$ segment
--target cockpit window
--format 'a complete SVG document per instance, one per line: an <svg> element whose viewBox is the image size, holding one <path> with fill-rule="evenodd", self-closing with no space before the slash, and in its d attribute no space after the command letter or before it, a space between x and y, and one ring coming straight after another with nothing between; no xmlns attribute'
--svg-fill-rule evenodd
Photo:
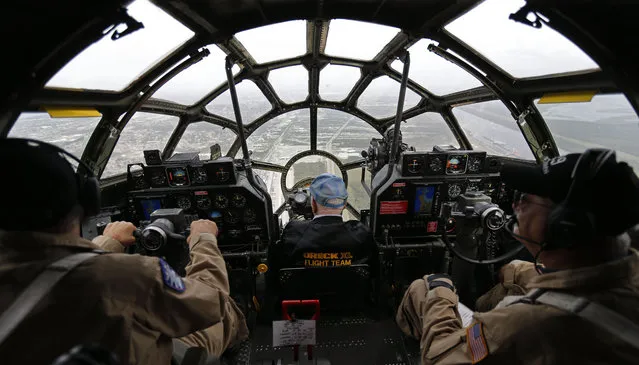
<svg viewBox="0 0 639 365"><path fill-rule="evenodd" d="M145 27L113 42L110 33L79 54L60 70L45 86L54 87L119 91L123 89L134 81L147 69L193 36L193 32L169 15L146 0L137 0L128 7L128 13L135 19L143 23Z"/></svg>
<svg viewBox="0 0 639 365"><path fill-rule="evenodd" d="M559 149L561 154L570 153L580 153L589 148L614 148L617 152L617 160L626 162L639 172L639 118L624 95L618 94L593 96L592 102L578 103L544 104L536 104L548 126Z"/></svg>
<svg viewBox="0 0 639 365"><path fill-rule="evenodd" d="M429 44L435 43L427 38L419 41L408 49L411 60L409 72L409 78L418 83L428 90L437 95L444 95L477 87L482 85L478 80L454 64L431 52L427 48ZM390 66L400 73L403 71L403 63L397 59Z"/></svg>
<svg viewBox="0 0 639 365"><path fill-rule="evenodd" d="M249 80L245 80L236 85L236 89L242 117L243 124L248 124L272 109L272 105L253 81ZM225 117L235 122L236 121L229 89L211 101L205 108L210 112Z"/></svg>
<svg viewBox="0 0 639 365"><path fill-rule="evenodd" d="M144 163L144 158L143 151L156 149L162 152L170 136L177 125L179 118L162 114L158 114L141 112L136 112L123 130L103 173L102 178L120 174L126 173L127 164L132 163Z"/></svg>
<svg viewBox="0 0 639 365"><path fill-rule="evenodd" d="M236 137L235 133L231 130L206 122L197 122L189 125L186 129L184 133L176 147L175 152L199 152L201 161L210 159L210 147L216 143L220 145L222 157L226 154L233 143Z"/></svg>
<svg viewBox="0 0 639 365"><path fill-rule="evenodd" d="M247 143L249 150L253 151L252 159L256 160L284 165L291 157L300 152L310 149L310 115L308 109L302 109L283 114L267 122L252 133L247 139Z"/></svg>
<svg viewBox="0 0 639 365"><path fill-rule="evenodd" d="M481 103L471 104L454 108L453 113L458 120L461 127L464 131L474 149L482 150L491 154L524 159L534 159L531 149L525 140L515 121L506 107L501 101L490 101Z"/></svg>
<svg viewBox="0 0 639 365"><path fill-rule="evenodd" d="M164 85L155 92L152 97L158 99L162 99L187 105L191 105L198 101L219 85L226 82L225 65L225 59L226 55L215 45L210 45L206 47L210 52L210 55L176 75ZM233 71L234 74L239 71L239 67L234 64Z"/></svg>
<svg viewBox="0 0 639 365"><path fill-rule="evenodd" d="M238 40L242 43L248 52L252 55L256 62L261 63L303 55L306 51L306 22L301 20L295 20L256 28L240 32L235 35Z"/></svg>
<svg viewBox="0 0 639 365"><path fill-rule="evenodd" d="M300 159L293 164L287 175L286 186L289 189L293 188L296 184L301 182L306 179L312 179L321 174L326 172L340 176L342 175L336 163L324 156L311 155Z"/></svg>
<svg viewBox="0 0 639 365"><path fill-rule="evenodd" d="M400 87L400 83L387 76L381 76L372 81L359 98L357 104L358 108L375 118L381 118L394 116L397 111L397 105ZM406 89L404 104L404 111L416 106L420 100L420 96L410 89Z"/></svg>
<svg viewBox="0 0 639 365"><path fill-rule="evenodd" d="M292 66L270 71L268 79L278 95L285 103L291 103L304 101L308 96L308 71L302 66Z"/></svg>
<svg viewBox="0 0 639 365"><path fill-rule="evenodd" d="M399 33L399 29L392 27L357 21L339 19L335 19L330 21L328 36L325 53L328 55L342 57L364 60L372 60L394 36Z"/></svg>
<svg viewBox="0 0 639 365"><path fill-rule="evenodd" d="M320 73L319 95L322 99L330 101L340 101L346 98L348 94L359 79L361 74L360 69L355 67L335 65L328 64Z"/></svg>
<svg viewBox="0 0 639 365"><path fill-rule="evenodd" d="M355 161L361 159L361 151L368 148L371 138L376 137L380 138L380 134L371 126L362 120L350 114L336 110L320 108L317 114L317 145L318 149L326 151L336 156L344 163Z"/></svg>
<svg viewBox="0 0 639 365"><path fill-rule="evenodd" d="M48 113L36 112L26 112L21 114L14 124L8 135L9 137L30 138L50 143L62 148L79 158L80 158L88 142L90 137L101 118L101 117L58 118L51 118Z"/></svg>
<svg viewBox="0 0 639 365"><path fill-rule="evenodd" d="M444 119L439 113L427 112L406 120L406 122L401 124L402 140L410 147L414 147L417 151L424 152L432 151L433 146L438 145L451 145L458 148L459 144Z"/></svg>
<svg viewBox="0 0 639 365"><path fill-rule="evenodd" d="M523 0L506 1L502 0L487 0L446 26L445 29L485 56L514 77L530 77L599 68L597 64L579 48L559 33L545 24L539 29L510 20L509 15L517 11L527 3Z"/></svg>

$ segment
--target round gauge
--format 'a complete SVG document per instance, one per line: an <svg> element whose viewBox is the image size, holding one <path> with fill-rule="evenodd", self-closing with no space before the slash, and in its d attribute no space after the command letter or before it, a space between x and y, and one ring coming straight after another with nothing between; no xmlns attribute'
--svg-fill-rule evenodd
<svg viewBox="0 0 639 365"><path fill-rule="evenodd" d="M419 157L412 157L414 158L409 158L407 165L407 167L408 171L412 174L416 174L420 173L423 166L423 159Z"/></svg>
<svg viewBox="0 0 639 365"><path fill-rule="evenodd" d="M429 167L432 172L440 172L442 169L442 161L440 158L436 157L430 161Z"/></svg>
<svg viewBox="0 0 639 365"><path fill-rule="evenodd" d="M245 223L250 224L255 222L256 220L256 213L251 209L247 209L244 214L244 217Z"/></svg>
<svg viewBox="0 0 639 365"><path fill-rule="evenodd" d="M240 220L240 216L235 212L231 211L227 211L226 213L225 211L224 217L225 221L230 224L235 224L239 222Z"/></svg>
<svg viewBox="0 0 639 365"><path fill-rule="evenodd" d="M233 195L231 203L233 204L231 205L237 208L241 208L245 206L246 204L246 198L242 195L238 193L237 193Z"/></svg>
<svg viewBox="0 0 639 365"><path fill-rule="evenodd" d="M458 184L450 184L448 188L448 196L450 199L454 199L458 197L461 194L462 190L461 186Z"/></svg>
<svg viewBox="0 0 639 365"><path fill-rule="evenodd" d="M138 189L144 189L148 187L146 181L143 176L141 177L137 177L135 180L135 188Z"/></svg>
<svg viewBox="0 0 639 365"><path fill-rule="evenodd" d="M153 172L152 171L151 178L152 185L157 186L165 185L166 183L166 176L164 172L165 171L159 171L157 170Z"/></svg>
<svg viewBox="0 0 639 365"><path fill-rule="evenodd" d="M467 187L466 191L479 191L481 190L479 182L469 182L467 186Z"/></svg>
<svg viewBox="0 0 639 365"><path fill-rule="evenodd" d="M214 199L214 203L216 208L220 209L224 209L225 208L228 206L228 199L226 196L222 195L216 195Z"/></svg>
<svg viewBox="0 0 639 365"><path fill-rule="evenodd" d="M192 177L194 182L199 184L203 184L207 183L208 179L207 173L205 169L202 167L196 167L192 168L193 177Z"/></svg>
<svg viewBox="0 0 639 365"><path fill-rule="evenodd" d="M201 196L196 198L196 204L199 209L206 209L210 207L211 205L211 201L209 197L205 196Z"/></svg>
<svg viewBox="0 0 639 365"><path fill-rule="evenodd" d="M482 167L482 161L481 157L475 157L470 157L468 163L468 171L473 172L480 172Z"/></svg>
<svg viewBox="0 0 639 365"><path fill-rule="evenodd" d="M221 182L225 182L229 180L232 174L223 167L220 167L216 172L216 176L218 181Z"/></svg>
<svg viewBox="0 0 639 365"><path fill-rule="evenodd" d="M186 196L180 196L176 198L176 203L178 207L184 210L186 210L190 209L192 204L190 198Z"/></svg>

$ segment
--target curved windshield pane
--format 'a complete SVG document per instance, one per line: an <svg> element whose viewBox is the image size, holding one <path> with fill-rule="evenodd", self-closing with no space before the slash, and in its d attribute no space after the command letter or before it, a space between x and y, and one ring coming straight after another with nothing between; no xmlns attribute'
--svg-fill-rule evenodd
<svg viewBox="0 0 639 365"><path fill-rule="evenodd" d="M409 48L411 61L409 72L409 78L418 83L428 90L437 95L444 95L477 87L483 85L477 79L456 65L429 51L427 48L433 41L426 39L422 39ZM397 59L390 66L398 72L403 72L403 63Z"/></svg>
<svg viewBox="0 0 639 365"><path fill-rule="evenodd" d="M245 80L236 85L236 89L242 117L243 124L248 124L266 113L272 109L272 105L253 81ZM205 108L210 112L225 117L233 121L236 120L233 108L229 89L211 101Z"/></svg>
<svg viewBox="0 0 639 365"><path fill-rule="evenodd" d="M247 139L247 143L249 150L253 151L252 159L256 160L284 165L291 157L300 152L310 149L310 117L308 109L301 109L281 115L269 121L253 132Z"/></svg>
<svg viewBox="0 0 639 365"><path fill-rule="evenodd" d="M434 145L451 145L458 148L459 144L444 119L440 114L432 112L427 112L412 118L401 124L402 139L409 147L413 147L418 151L423 152L432 151Z"/></svg>
<svg viewBox="0 0 639 365"><path fill-rule="evenodd" d="M368 195L364 189L361 183L361 168L348 170L348 185L347 189L349 196L348 201L355 209L359 211L370 208L370 199ZM370 186L371 176L370 172L366 169L365 175L365 179L367 186Z"/></svg>
<svg viewBox="0 0 639 365"><path fill-rule="evenodd" d="M227 153L229 149L236 137L235 133L231 130L206 122L197 122L189 125L178 143L174 153L185 152L199 152L201 161L210 159L210 147L214 144L219 144L221 148L221 152L223 156Z"/></svg>
<svg viewBox="0 0 639 365"><path fill-rule="evenodd" d="M548 126L559 149L561 154L572 153L580 153L589 148L611 148L617 150L617 160L626 162L633 167L635 171L639 171L639 118L625 96L620 94L612 95L596 95L591 102L583 103L539 104L537 106Z"/></svg>
<svg viewBox="0 0 639 365"><path fill-rule="evenodd" d="M361 159L361 150L367 150L370 143L371 138L379 138L380 136L376 129L357 117L341 111L319 108L317 117L318 121L317 132L317 148L333 154L345 163Z"/></svg>
<svg viewBox="0 0 639 365"><path fill-rule="evenodd" d="M320 75L319 94L322 99L330 101L339 101L344 100L355 84L359 79L361 75L360 69L355 67L334 65L329 64L325 68L321 70Z"/></svg>
<svg viewBox="0 0 639 365"><path fill-rule="evenodd" d="M281 177L281 173L277 172L264 170L254 169L253 171L265 182L268 191L271 197L272 202L272 206L274 211L280 207L284 203L285 199L281 189L280 181Z"/></svg>
<svg viewBox="0 0 639 365"><path fill-rule="evenodd" d="M289 103L304 101L308 95L308 71L302 66L293 66L270 71L268 79L278 95L284 102Z"/></svg>
<svg viewBox="0 0 639 365"><path fill-rule="evenodd" d="M208 45L210 55L181 72L164 85L153 94L152 98L162 99L187 105L191 105L198 101L211 91L222 83L226 82L225 65L225 59L226 55L216 45ZM234 65L233 73L239 72L239 67Z"/></svg>
<svg viewBox="0 0 639 365"><path fill-rule="evenodd" d="M162 114L158 114L141 112L136 112L123 130L110 158L102 175L103 178L119 174L126 173L127 164L145 162L143 150L158 150L163 151L166 143L177 125L179 118Z"/></svg>
<svg viewBox="0 0 639 365"><path fill-rule="evenodd" d="M538 29L509 19L509 15L517 11L527 3L523 0L487 0L445 27L446 29L476 50L483 54L507 72L516 77L528 77L598 68L597 64L579 48L559 33L545 24Z"/></svg>
<svg viewBox="0 0 639 365"><path fill-rule="evenodd" d="M286 187L290 189L297 183L308 178L314 178L323 173L330 173L341 177L342 176L338 166L331 160L322 156L313 155L311 156L303 157L292 165L287 176Z"/></svg>
<svg viewBox="0 0 639 365"><path fill-rule="evenodd" d="M400 83L387 76L381 76L372 81L359 98L357 104L358 108L375 118L391 117L396 114L400 87ZM421 99L420 96L408 88L406 91L403 110L405 111L417 105Z"/></svg>
<svg viewBox="0 0 639 365"><path fill-rule="evenodd" d="M137 0L128 7L128 13L135 19L145 24L143 28L113 42L110 33L80 53L59 71L45 86L54 87L110 90L117 91L122 90L156 62L173 51L191 37L194 33L172 17L146 0ZM118 27L119 32L122 28Z"/></svg>
<svg viewBox="0 0 639 365"><path fill-rule="evenodd" d="M454 114L469 140L474 149L485 151L490 154L525 159L534 159L532 152L513 118L504 104L500 101L490 101L457 107L452 110Z"/></svg>
<svg viewBox="0 0 639 365"><path fill-rule="evenodd" d="M26 138L30 138L50 143L62 148L77 157L80 158L88 142L90 137L101 118L102 117L60 118L51 118L48 113L38 112L25 112L20 115L9 132L7 137Z"/></svg>
<svg viewBox="0 0 639 365"><path fill-rule="evenodd" d="M339 19L335 19L330 21L328 36L325 52L327 55L364 60L372 60L383 48L399 31L397 28L370 23L350 20Z"/></svg>
<svg viewBox="0 0 639 365"><path fill-rule="evenodd" d="M242 43L248 52L252 55L256 62L261 63L303 55L306 51L306 21L296 20L256 28L240 32L236 34L236 38Z"/></svg>

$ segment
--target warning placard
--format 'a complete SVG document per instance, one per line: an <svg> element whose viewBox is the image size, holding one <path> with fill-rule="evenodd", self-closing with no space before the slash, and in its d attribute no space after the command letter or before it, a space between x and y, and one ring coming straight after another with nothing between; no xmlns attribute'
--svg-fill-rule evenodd
<svg viewBox="0 0 639 365"><path fill-rule="evenodd" d="M380 206L379 215L407 214L408 208L408 203L407 199L402 201L381 201Z"/></svg>

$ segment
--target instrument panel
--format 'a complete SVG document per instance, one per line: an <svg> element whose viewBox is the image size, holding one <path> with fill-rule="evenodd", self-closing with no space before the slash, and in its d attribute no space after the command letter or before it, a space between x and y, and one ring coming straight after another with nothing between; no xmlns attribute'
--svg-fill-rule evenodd
<svg viewBox="0 0 639 365"><path fill-rule="evenodd" d="M236 183L236 174L232 158L222 158L217 160L200 162L198 161L190 161L186 164L172 163L161 165L146 166L142 164L133 164L128 166L128 171L127 176L131 189L137 189L196 186L211 185L231 185ZM132 168L136 166L142 167L136 171Z"/></svg>
<svg viewBox="0 0 639 365"><path fill-rule="evenodd" d="M452 176L458 175L483 173L487 168L487 157L486 152L466 151L449 151L447 152L430 152L426 153L412 152L407 152L403 154L402 167L402 175L407 177L420 176L435 176L439 175Z"/></svg>

